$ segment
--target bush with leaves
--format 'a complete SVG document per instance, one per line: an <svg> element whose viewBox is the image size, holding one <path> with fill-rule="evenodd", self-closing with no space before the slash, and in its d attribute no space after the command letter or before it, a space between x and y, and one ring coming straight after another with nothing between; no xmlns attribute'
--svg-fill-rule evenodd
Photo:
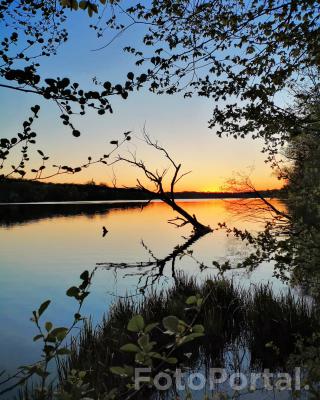
<svg viewBox="0 0 320 400"><path fill-rule="evenodd" d="M72 286L65 293L77 301L78 305L73 321L69 327L55 327L51 321L42 322L44 314L51 302L50 300L43 302L37 310L33 311L31 321L35 324L38 334L34 336L33 341L42 341L42 351L41 360L31 365L20 366L17 373L4 379L0 384L4 389L0 391L0 395L11 391L20 386L23 397L41 400L78 400L91 398L90 394L94 391L87 379L87 371L71 369L59 383L54 383L55 378L51 379L50 364L54 362L59 366L63 358L72 354L66 342L68 336L78 324L86 319L80 314L84 302L89 293L89 289L95 270L91 274L85 270L80 276L81 282L79 286ZM134 364L154 367L153 372L160 371L169 365L174 365L179 361L173 354L177 347L181 346L203 335L204 327L195 323L197 316L201 309L203 298L192 296L185 302L195 310L195 316L189 324L173 316L167 316L162 321L162 330L158 322L146 324L142 315L135 315L129 322L127 328L135 342L127 343L120 348L121 352L134 353L133 366L115 366L109 368L111 372L124 378L132 378L134 374ZM171 338L164 348L158 346L157 342L150 339L150 334L156 328L162 335ZM103 395L103 400L121 398L124 394L119 394L116 388ZM127 383L127 390L136 392L133 383ZM32 382L32 386L30 390L30 382Z"/></svg>
<svg viewBox="0 0 320 400"><path fill-rule="evenodd" d="M189 324L175 316L171 315L163 318L161 324L157 322L146 324L143 317L140 315L133 316L128 323L127 329L135 340L120 347L120 351L134 354L133 365L114 366L109 369L112 373L128 379L127 389L132 390L134 395L138 392L142 391L146 388L152 388L153 384L153 377L161 371L165 370L174 376L174 370L169 368L171 365L178 366L183 369L183 364L178 364L178 358L174 356L177 348L200 337L204 336L204 329L203 325L195 323L204 300L199 296L190 296L185 303L194 309L195 315ZM135 386L135 372L134 367L146 367L150 368L150 375L147 377L148 383L138 389ZM150 338L150 334L154 329L158 330L161 335L168 336L158 342Z"/></svg>
<svg viewBox="0 0 320 400"><path fill-rule="evenodd" d="M87 270L80 275L81 283L79 286L74 286L68 289L66 293L68 297L72 297L78 302L78 307L74 315L73 321L69 327L55 327L51 321L43 322L43 316L46 310L49 306L51 302L50 300L43 302L38 309L33 311L31 320L34 324L38 332L32 340L42 342L42 349L41 360L31 365L25 365L20 367L15 375L9 377L0 382L1 385L11 383L1 391L0 394L6 393L14 389L19 386L28 385L32 377L40 378L40 382L36 381L33 390L33 394L36 399L42 400L50 398L53 394L53 382L49 383L50 371L50 366L54 361L58 362L59 358L70 354L66 341L68 336L79 323L85 318L80 314L84 301L89 294L89 288L94 271L90 274ZM76 377L80 378L80 375L72 374Z"/></svg>

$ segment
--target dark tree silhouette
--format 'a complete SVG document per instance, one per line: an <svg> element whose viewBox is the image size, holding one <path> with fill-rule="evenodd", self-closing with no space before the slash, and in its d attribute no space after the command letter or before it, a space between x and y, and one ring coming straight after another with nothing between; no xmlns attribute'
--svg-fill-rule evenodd
<svg viewBox="0 0 320 400"><path fill-rule="evenodd" d="M262 2L255 0L247 2L232 0L191 1L187 0L156 0L149 3L132 2L128 5L122 0L65 0L55 1L3 0L0 6L0 21L5 33L1 46L0 85L3 89L19 91L38 95L57 104L60 110L63 123L71 128L74 135L79 137L80 131L74 127L70 118L75 111L83 115L89 107L102 115L106 112L113 112L109 97L115 95L126 99L131 92L146 85L152 92L170 94L181 92L187 97L195 94L213 99L221 105L215 106L210 126L217 126L219 135L226 134L243 137L250 133L255 137L265 137L269 152L276 151L276 145L285 141L289 129L304 123L304 119L275 101L276 94L305 80L305 69L319 65L319 49L318 44L320 23L319 2L315 0L269 0ZM90 24L99 37L116 29L116 35L101 48L106 47L123 33L138 26L145 28L140 50L131 45L129 39L124 51L137 57L136 66L142 66L142 70L135 74L129 70L121 83L114 84L108 81L94 80L95 88L85 89L61 72L59 77L41 77L39 70L41 58L55 55L60 45L68 40L67 21L71 14L71 10L85 10L89 16L97 15L98 19Z"/></svg>
<svg viewBox="0 0 320 400"><path fill-rule="evenodd" d="M150 91L161 94L173 94L180 92L189 97L196 95L207 97L216 102L210 126L216 128L219 135L232 135L236 137L243 137L250 134L254 137L263 137L266 141L266 147L271 153L277 150L277 144L284 144L290 130L304 124L305 118L277 101L275 94L294 87L298 82L306 84L305 70L319 65L320 55L318 46L320 23L319 2L315 0L276 0L259 1L215 0L206 1L174 0L165 1L157 0L147 3L134 2L128 6L122 0L116 0L111 3L112 18L106 21L110 29L117 31L114 39L141 24L145 26L144 36L140 43L129 43L125 51L136 56L136 64L144 69L146 81ZM104 26L95 26L99 35L103 35L106 30ZM99 50L108 46L112 41L108 40Z"/></svg>

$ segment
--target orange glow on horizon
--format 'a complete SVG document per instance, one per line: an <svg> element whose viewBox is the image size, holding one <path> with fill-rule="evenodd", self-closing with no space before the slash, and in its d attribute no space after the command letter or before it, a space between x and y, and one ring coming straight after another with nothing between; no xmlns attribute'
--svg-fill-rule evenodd
<svg viewBox="0 0 320 400"><path fill-rule="evenodd" d="M234 190L223 182L215 184L204 184L194 181L190 180L188 183L180 184L176 187L176 192L191 192L214 193L231 193L239 190L234 189ZM261 191L268 190L275 190L280 189L284 186L284 182L279 180L272 176L262 179L257 178L253 179L253 183L256 189ZM85 179L79 175L76 177L73 175L71 180L63 179L63 177L58 177L59 179L56 178L47 180L45 182L59 183L82 184L87 184L93 182L98 185L105 185L109 187L113 187L113 185L109 182L103 179L99 180L100 179ZM119 180L116 187L119 188L127 187L128 188L135 188L134 182L122 184ZM150 185L146 184L145 186L152 191L153 187ZM168 186L165 190L169 190ZM240 191L246 191L245 189ZM250 192L250 189L246 190Z"/></svg>

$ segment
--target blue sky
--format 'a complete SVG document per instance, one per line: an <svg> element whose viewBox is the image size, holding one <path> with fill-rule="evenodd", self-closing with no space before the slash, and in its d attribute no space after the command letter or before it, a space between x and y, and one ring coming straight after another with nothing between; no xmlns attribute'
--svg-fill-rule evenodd
<svg viewBox="0 0 320 400"><path fill-rule="evenodd" d="M127 100L116 98L110 99L115 113L102 116L90 111L85 117L73 117L73 123L82 133L81 138L74 138L71 133L60 121L60 112L55 104L42 100L36 95L23 94L0 88L1 109L0 114L2 128L1 137L12 137L20 128L22 122L28 115L28 108L36 103L41 105L40 117L34 128L39 136L36 148L42 149L50 158L50 164L67 164L76 166L86 160L89 155L95 158L110 150L109 140L118 138L124 131L131 130L139 137L145 123L149 134L167 148L177 161L182 162L184 169L194 171L180 183L180 189L205 190L219 190L235 171L246 171L249 166L254 166L253 180L258 188L274 187L279 185L264 162L264 156L260 153L263 143L249 139L237 140L227 138L219 139L208 126L214 104L211 100L197 97L190 99L185 99L181 96L156 95L144 90L131 94ZM131 29L105 49L98 51L92 51L109 41L110 34L98 40L94 31L88 28L88 18L84 12L72 12L68 24L70 40L59 48L58 55L41 60L41 74L47 77L66 76L88 89L94 76L103 81L109 80L114 83L123 82L128 71L135 71L134 58L122 52L122 48L129 43L137 43L141 33L138 28ZM79 174L70 176L63 175L54 179L58 182L84 182L93 179L97 182L109 183L114 173L104 165L90 168ZM156 153L151 152L138 140L134 139L129 148L137 151L139 157L148 161L153 168L165 167L167 163ZM117 184L134 185L137 174L135 170L124 165L116 165ZM39 163L36 153L32 158L31 166L35 166Z"/></svg>

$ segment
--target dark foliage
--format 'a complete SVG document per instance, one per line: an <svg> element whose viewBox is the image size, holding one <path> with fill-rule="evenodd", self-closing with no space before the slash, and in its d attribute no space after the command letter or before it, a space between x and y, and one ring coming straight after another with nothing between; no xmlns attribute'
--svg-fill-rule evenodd
<svg viewBox="0 0 320 400"><path fill-rule="evenodd" d="M317 317L317 308L300 299L296 299L291 293L275 295L269 285L262 285L246 290L227 280L209 280L199 285L194 279L180 276L173 288L158 292L151 291L144 299L130 298L121 299L115 303L101 323L95 329L90 322L85 327L78 340L74 342L72 353L67 362L60 367L60 373L62 377L72 369L90 371L88 378L91 386L95 388L95 393L103 393L116 386L120 387L122 383L107 371L111 365L131 364L132 355L118 351L121 346L131 340L126 329L128 322L132 316L138 314L142 315L147 323L158 321L168 315L174 315L188 322L192 315L185 304L186 297L196 294L205 297L210 292L206 305L196 321L205 327L205 337L189 344L175 351L174 355L192 369L198 369L201 365L207 368L226 365L230 353L242 350L251 354L250 370L269 368L280 370L285 368L288 357L294 351L297 334L307 338L319 325ZM152 334L152 340L161 341L161 334L155 329ZM244 370L248 367L246 358L240 368ZM189 357L185 356L189 353L193 354Z"/></svg>
<svg viewBox="0 0 320 400"><path fill-rule="evenodd" d="M34 181L8 179L0 182L0 202L4 203L23 202L48 202L71 201L126 200L146 200L151 197L137 189L113 188L104 185L86 184L62 184L46 183Z"/></svg>

